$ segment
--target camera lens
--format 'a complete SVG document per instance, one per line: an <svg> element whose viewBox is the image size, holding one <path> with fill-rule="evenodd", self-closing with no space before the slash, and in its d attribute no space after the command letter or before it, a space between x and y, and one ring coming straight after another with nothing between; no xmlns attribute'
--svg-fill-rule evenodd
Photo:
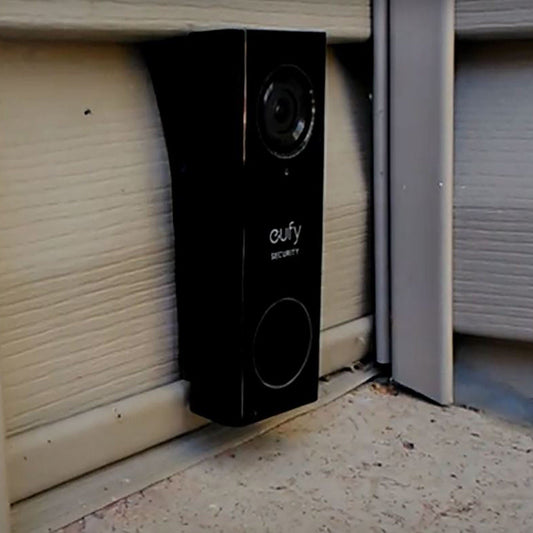
<svg viewBox="0 0 533 533"><path fill-rule="evenodd" d="M283 65L270 74L267 78L261 91L258 104L258 123L262 139L269 150L276 155L282 157L292 157L301 151L306 145L312 130L315 111L315 103L311 83L305 74L296 66L288 65Z"/></svg>
<svg viewBox="0 0 533 533"><path fill-rule="evenodd" d="M280 125L284 125L288 123L292 116L293 112L293 105L290 99L286 97L282 96L278 100L275 104L274 109L274 118Z"/></svg>

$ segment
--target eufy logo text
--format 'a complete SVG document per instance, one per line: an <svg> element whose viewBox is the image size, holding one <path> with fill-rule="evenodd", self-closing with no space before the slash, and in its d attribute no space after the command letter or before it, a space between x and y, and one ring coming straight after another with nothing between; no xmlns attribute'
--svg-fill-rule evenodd
<svg viewBox="0 0 533 533"><path fill-rule="evenodd" d="M291 221L287 227L277 228L270 229L269 237L270 243L274 245L287 244L285 245L290 246L293 248L272 252L271 253L271 260L276 260L299 255L300 250L296 246L299 242L302 229L302 225L296 225L294 221Z"/></svg>

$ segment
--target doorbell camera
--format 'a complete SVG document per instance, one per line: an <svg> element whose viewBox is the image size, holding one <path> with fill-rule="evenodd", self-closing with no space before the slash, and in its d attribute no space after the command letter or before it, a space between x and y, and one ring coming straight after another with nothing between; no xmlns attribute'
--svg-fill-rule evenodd
<svg viewBox="0 0 533 533"><path fill-rule="evenodd" d="M176 283L180 372L190 382L189 407L195 413L222 424L239 426L250 423L317 400L320 332L324 153L325 34L320 32L245 30L221 30L193 33L188 36L146 45L145 52L159 106L171 168L176 249Z"/></svg>
<svg viewBox="0 0 533 533"><path fill-rule="evenodd" d="M261 89L257 104L259 108L257 112L259 132L266 147L276 156L282 158L291 158L304 149L313 129L316 110L313 87L305 72L295 65L281 65L272 72L266 79Z"/></svg>

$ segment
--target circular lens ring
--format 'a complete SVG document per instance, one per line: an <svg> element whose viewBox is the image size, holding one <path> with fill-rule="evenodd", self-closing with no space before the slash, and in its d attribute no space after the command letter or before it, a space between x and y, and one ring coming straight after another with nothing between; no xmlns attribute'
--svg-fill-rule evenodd
<svg viewBox="0 0 533 533"><path fill-rule="evenodd" d="M268 151L277 157L287 159L294 157L303 151L307 145L313 131L315 120L316 106L313 88L308 76L297 66L290 64L283 64L271 72L266 78L261 89L258 101L257 120L260 137ZM289 94L292 101L292 119L287 127L277 132L271 123L276 120L274 116L275 104L271 104L282 93L285 99Z"/></svg>

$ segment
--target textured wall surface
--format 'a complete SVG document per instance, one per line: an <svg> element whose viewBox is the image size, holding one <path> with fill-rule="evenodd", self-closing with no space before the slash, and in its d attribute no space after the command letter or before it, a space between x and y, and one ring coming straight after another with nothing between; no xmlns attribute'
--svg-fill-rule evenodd
<svg viewBox="0 0 533 533"><path fill-rule="evenodd" d="M169 173L158 115L146 70L132 48L119 45L20 43L6 41L0 44L0 185L0 366L7 430L10 435L64 418L161 385L177 379ZM368 235L370 104L361 83L350 79L338 60L330 53L328 57L328 84L327 187L323 326L328 327L353 320L369 313Z"/></svg>
<svg viewBox="0 0 533 533"><path fill-rule="evenodd" d="M533 35L533 3L529 0L456 0L456 31L459 37L476 38L518 38Z"/></svg>
<svg viewBox="0 0 533 533"><path fill-rule="evenodd" d="M308 29L312 28L325 30L331 40L362 40L370 38L370 0L97 0L3 0L0 4L0 35L27 38L29 33L35 36L44 35L56 38L82 38L127 39L143 37L150 35L180 32L196 29L227 27L254 27Z"/></svg>
<svg viewBox="0 0 533 533"><path fill-rule="evenodd" d="M0 47L0 128L3 137L0 146L0 365L7 430L12 433L63 417L170 381L176 378L173 275L172 262L169 174L160 127L150 85L141 65L127 49L118 46L24 45L3 42Z"/></svg>
<svg viewBox="0 0 533 533"><path fill-rule="evenodd" d="M326 118L327 127L326 150L326 192L324 242L323 307L323 327L328 327L355 319L372 312L372 292L370 272L371 237L370 228L370 171L372 154L371 149L371 103L362 81L355 79L348 68L330 51L328 57L327 101Z"/></svg>
<svg viewBox="0 0 533 533"><path fill-rule="evenodd" d="M506 338L533 340L533 49L533 42L509 43L473 44L460 48L457 53L455 112L454 276L454 328L460 332Z"/></svg>

